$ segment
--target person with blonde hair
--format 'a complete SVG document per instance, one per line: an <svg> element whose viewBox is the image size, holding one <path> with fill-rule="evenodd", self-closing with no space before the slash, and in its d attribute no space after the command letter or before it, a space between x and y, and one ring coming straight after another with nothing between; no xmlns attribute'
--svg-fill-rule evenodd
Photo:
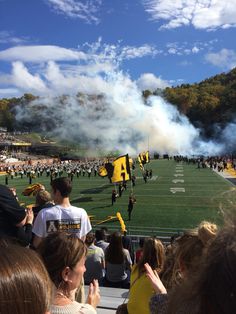
<svg viewBox="0 0 236 314"><path fill-rule="evenodd" d="M169 275L172 283L172 288L180 287L184 281L188 279L194 277L198 273L202 266L202 262L204 258L210 243L212 242L216 235L218 230L217 226L214 224L209 222L203 221L197 228L186 231L184 234L175 240L174 258L175 260L173 268ZM150 309L152 314L161 313L166 313L169 297L167 293L166 289L158 274L154 274L151 267L147 264L145 266L147 275L151 282L156 293L150 300Z"/></svg>
<svg viewBox="0 0 236 314"><path fill-rule="evenodd" d="M129 314L149 314L149 303L151 296L155 293L152 286L150 282L146 276L145 267L144 268L145 263L149 263L151 269L160 275L164 265L164 258L165 254L164 247L162 243L159 239L153 238L146 238L144 242L143 253L140 259L137 264L133 266L131 276L130 290L129 295L129 299L127 307Z"/></svg>
<svg viewBox="0 0 236 314"><path fill-rule="evenodd" d="M175 290L170 297L166 313L171 314L231 314L236 312L236 229L236 225L226 226L219 231L217 235L210 244L200 269L194 278L188 278L180 288Z"/></svg>
<svg viewBox="0 0 236 314"><path fill-rule="evenodd" d="M85 270L86 272L85 264L87 249L86 244L75 235L60 232L58 233L52 233L41 242L38 248L50 277L54 285L55 295L50 308L50 314L75 314L79 313L84 314L96 314L96 308L100 300L99 286L97 280L94 280L89 287L89 292L86 303L80 303L75 300L75 293L81 283Z"/></svg>

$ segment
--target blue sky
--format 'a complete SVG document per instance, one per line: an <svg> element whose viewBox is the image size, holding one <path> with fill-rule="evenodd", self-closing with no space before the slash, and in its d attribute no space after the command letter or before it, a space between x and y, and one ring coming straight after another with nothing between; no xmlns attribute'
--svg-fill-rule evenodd
<svg viewBox="0 0 236 314"><path fill-rule="evenodd" d="M225 72L236 66L236 0L82 0L0 0L0 98L7 97L22 96L26 91L38 95L45 95L63 93L89 92L88 84L93 92L99 92L108 76L116 75L120 73L141 89L150 89L200 81L218 73Z"/></svg>

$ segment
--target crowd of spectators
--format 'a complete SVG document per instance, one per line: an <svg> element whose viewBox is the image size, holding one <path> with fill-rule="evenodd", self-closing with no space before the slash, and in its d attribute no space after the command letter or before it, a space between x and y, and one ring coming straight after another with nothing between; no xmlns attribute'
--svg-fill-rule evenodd
<svg viewBox="0 0 236 314"><path fill-rule="evenodd" d="M40 187L36 194L36 203L34 209L26 209L19 205L15 192L0 184L0 313L72 314L79 313L90 314L95 313L100 300L100 286L129 289L129 300L118 308L116 313L143 314L150 313L167 314L172 313L183 314L230 314L236 312L236 275L235 271L236 253L236 221L233 214L226 221L224 226L220 228L213 223L204 221L195 228L173 238L168 247L155 237L141 238L140 248L134 252L129 237L118 232L110 233L103 228L93 232L86 210L70 205L70 194L73 186L69 177L58 177L51 182L51 193ZM90 286L87 298L84 297L84 282Z"/></svg>

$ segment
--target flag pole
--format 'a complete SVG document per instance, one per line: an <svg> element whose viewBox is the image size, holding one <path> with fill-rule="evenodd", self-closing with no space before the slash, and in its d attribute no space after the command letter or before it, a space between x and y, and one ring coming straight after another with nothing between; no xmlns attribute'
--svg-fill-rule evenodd
<svg viewBox="0 0 236 314"><path fill-rule="evenodd" d="M131 169L131 176L130 180L131 190L132 195L133 193L133 188L132 179L133 173L133 169Z"/></svg>

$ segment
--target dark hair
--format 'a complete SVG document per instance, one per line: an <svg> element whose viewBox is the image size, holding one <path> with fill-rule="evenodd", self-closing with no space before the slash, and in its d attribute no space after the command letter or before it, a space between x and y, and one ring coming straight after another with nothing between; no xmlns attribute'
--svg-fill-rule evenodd
<svg viewBox="0 0 236 314"><path fill-rule="evenodd" d="M96 241L105 240L106 240L106 233L104 229L99 229L101 230L97 230L96 229L95 234Z"/></svg>
<svg viewBox="0 0 236 314"><path fill-rule="evenodd" d="M164 247L162 243L159 239L149 237L151 238L145 238L143 249L143 253L139 261L138 262L136 267L138 268L139 276L144 272L145 272L144 264L149 262L150 267L154 270L156 270L159 274L163 268L164 264L164 258L165 254Z"/></svg>
<svg viewBox="0 0 236 314"><path fill-rule="evenodd" d="M59 191L62 197L68 197L70 194L72 190L72 183L70 179L66 177L55 178L51 183L51 186L54 192L57 190Z"/></svg>
<svg viewBox="0 0 236 314"><path fill-rule="evenodd" d="M88 247L89 246L94 242L95 238L94 233L93 232L89 232L86 236L85 243Z"/></svg>
<svg viewBox="0 0 236 314"><path fill-rule="evenodd" d="M145 238L141 237L139 240L139 247L142 248L143 248L144 244Z"/></svg>
<svg viewBox="0 0 236 314"><path fill-rule="evenodd" d="M49 309L51 301L51 282L47 272L40 258L37 253L31 250L11 243L5 240L0 240L0 249L1 253L0 260L0 312L6 314L45 314Z"/></svg>
<svg viewBox="0 0 236 314"><path fill-rule="evenodd" d="M125 259L124 254L122 240L122 236L120 232L113 232L115 233L111 234L109 246L107 248L105 252L105 257L106 261L112 264L119 264L123 263Z"/></svg>
<svg viewBox="0 0 236 314"><path fill-rule="evenodd" d="M83 256L87 255L87 248L83 241L78 238L72 234L68 234L60 232L56 232L51 234L50 234L45 238L43 240L38 248L51 279L57 288L63 283L62 272L66 267L73 269Z"/></svg>

